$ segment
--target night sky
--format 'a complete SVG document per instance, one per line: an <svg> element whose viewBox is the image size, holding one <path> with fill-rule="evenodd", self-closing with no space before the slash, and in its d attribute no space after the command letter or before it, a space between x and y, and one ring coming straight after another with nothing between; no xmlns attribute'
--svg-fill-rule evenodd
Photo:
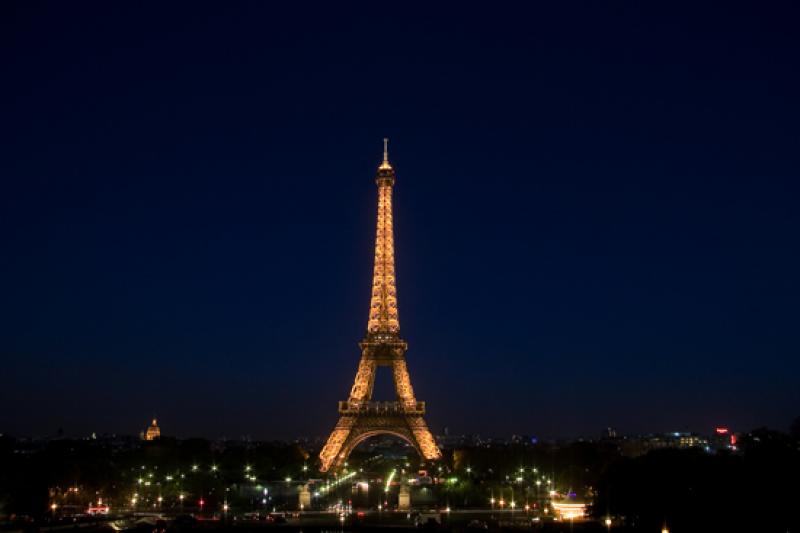
<svg viewBox="0 0 800 533"><path fill-rule="evenodd" d="M799 239L800 88L798 8L783 4L688 6L562 2L511 4L306 3L12 2L0 3L0 359L0 433L23 435L137 433L157 414L165 435L268 439L327 434L353 381L368 312L377 196L374 178L385 135L396 172L395 223L401 332L409 343L408 362L418 399L427 400L431 430L488 435L595 436L610 425L625 433L769 426L784 430L800 410L800 254Z"/></svg>

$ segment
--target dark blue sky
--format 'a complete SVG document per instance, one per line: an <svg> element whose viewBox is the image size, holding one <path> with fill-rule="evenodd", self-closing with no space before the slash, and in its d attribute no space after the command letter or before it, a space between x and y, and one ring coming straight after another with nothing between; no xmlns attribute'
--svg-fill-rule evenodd
<svg viewBox="0 0 800 533"><path fill-rule="evenodd" d="M496 4L320 3L217 2L212 4L19 2L0 3L0 302L0 432L23 434L137 432L157 413L167 435L278 438L325 434L336 421L336 401L347 397L367 320L376 202L374 175L385 135L396 171L395 211L400 319L417 396L428 401L431 428L487 434L594 435L609 424L622 431L707 430L714 425L785 427L800 411L798 152L800 147L798 10L789 3L703 6L577 3Z"/></svg>

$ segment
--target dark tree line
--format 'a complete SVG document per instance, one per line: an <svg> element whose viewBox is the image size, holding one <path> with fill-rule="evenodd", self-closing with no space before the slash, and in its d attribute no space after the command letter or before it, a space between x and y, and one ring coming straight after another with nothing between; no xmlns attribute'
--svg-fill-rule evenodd
<svg viewBox="0 0 800 533"><path fill-rule="evenodd" d="M599 482L595 513L601 516L605 513L624 516L629 524L654 531L665 522L675 531L796 531L800 529L799 501L800 493L800 434L789 435L760 428L744 436L740 441L740 453L726 453L708 454L701 450L658 450L636 458L617 458L604 473Z"/></svg>

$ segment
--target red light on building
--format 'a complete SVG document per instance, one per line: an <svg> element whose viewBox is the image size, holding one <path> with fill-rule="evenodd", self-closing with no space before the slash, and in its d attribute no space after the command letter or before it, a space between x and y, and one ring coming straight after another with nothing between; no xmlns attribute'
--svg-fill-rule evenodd
<svg viewBox="0 0 800 533"><path fill-rule="evenodd" d="M730 442L731 446L735 446L737 442L737 440L736 435L732 434L730 436Z"/></svg>
<svg viewBox="0 0 800 533"><path fill-rule="evenodd" d="M728 434L729 430L728 428L724 427L717 427L715 430L716 433L720 435Z"/></svg>

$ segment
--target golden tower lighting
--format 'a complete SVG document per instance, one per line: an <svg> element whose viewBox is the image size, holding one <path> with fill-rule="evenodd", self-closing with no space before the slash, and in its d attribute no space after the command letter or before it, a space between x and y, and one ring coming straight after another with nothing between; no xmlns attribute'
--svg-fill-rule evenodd
<svg viewBox="0 0 800 533"><path fill-rule="evenodd" d="M348 400L339 402L339 420L320 453L321 471L337 470L344 464L352 450L367 438L382 434L393 435L409 442L425 460L441 459L441 454L424 420L425 404L415 398L405 358L407 343L400 337L395 272L392 207L392 193L395 182L395 172L388 159L388 140L384 139L384 157L377 170L378 202L374 265L370 308L366 335L360 343L361 357L355 379ZM391 367L397 400L389 402L372 402L374 382L377 369L382 366Z"/></svg>

